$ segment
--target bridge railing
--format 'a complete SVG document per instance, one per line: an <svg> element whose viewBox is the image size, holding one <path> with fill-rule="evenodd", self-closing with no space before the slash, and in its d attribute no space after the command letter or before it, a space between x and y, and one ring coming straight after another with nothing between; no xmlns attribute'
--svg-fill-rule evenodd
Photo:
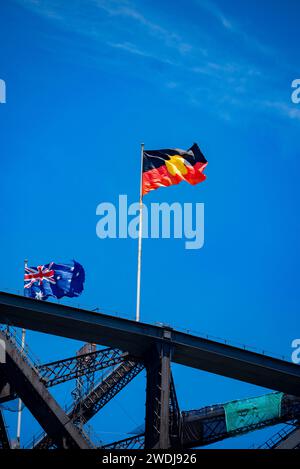
<svg viewBox="0 0 300 469"><path fill-rule="evenodd" d="M23 358L38 375L38 368L41 364L39 359L30 348L25 340L24 348L23 349L22 339L20 335L20 331L14 327L9 325L4 325L0 324L0 329L5 336L7 340L9 340L12 345L16 348Z"/></svg>
<svg viewBox="0 0 300 469"><path fill-rule="evenodd" d="M286 425L275 434L266 441L265 443L258 447L258 449L271 449L275 447L279 442L283 440L290 434L295 430L296 425L292 423Z"/></svg>

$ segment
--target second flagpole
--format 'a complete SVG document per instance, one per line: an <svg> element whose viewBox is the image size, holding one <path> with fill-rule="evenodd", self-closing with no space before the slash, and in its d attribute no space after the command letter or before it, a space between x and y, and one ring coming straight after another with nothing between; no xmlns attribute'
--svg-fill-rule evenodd
<svg viewBox="0 0 300 469"><path fill-rule="evenodd" d="M17 433L16 438L17 444L17 448L20 449L21 436L21 432L22 412L22 401L19 397L18 404L18 408L17 427ZM21 348L21 352L24 352L25 347L26 333L26 329L24 328L22 329ZM25 269L28 265L28 261L26 258L24 261L24 270L26 273Z"/></svg>
<svg viewBox="0 0 300 469"><path fill-rule="evenodd" d="M142 237L143 225L142 227L143 221L143 167L144 147L144 143L141 143L141 157L140 180L140 186L139 209L139 225L138 248L138 255L137 278L137 286L136 309L136 321L140 321L140 307L141 285L141 270L142 248Z"/></svg>

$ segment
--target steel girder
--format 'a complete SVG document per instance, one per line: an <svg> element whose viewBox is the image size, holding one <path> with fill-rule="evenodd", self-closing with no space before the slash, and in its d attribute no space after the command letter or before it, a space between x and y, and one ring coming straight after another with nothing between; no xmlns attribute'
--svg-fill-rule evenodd
<svg viewBox="0 0 300 469"><path fill-rule="evenodd" d="M145 437L145 433L137 435L105 445L102 446L101 449L143 449L144 447Z"/></svg>
<svg viewBox="0 0 300 469"><path fill-rule="evenodd" d="M68 413L68 417L73 423L77 425L86 423L90 419L128 384L135 377L144 369L144 365L140 363L136 363L132 361L126 361L120 364L97 385L81 402L76 404ZM53 443L52 439L47 435L37 442L34 448L39 449L43 449L51 447Z"/></svg>
<svg viewBox="0 0 300 469"><path fill-rule="evenodd" d="M107 348L102 350L84 354L69 358L64 359L41 365L37 367L39 371L42 380L46 387L51 387L73 379L76 379L84 375L97 372L109 367L116 365L128 358L128 354L117 349Z"/></svg>
<svg viewBox="0 0 300 469"><path fill-rule="evenodd" d="M168 335L170 328L156 326L122 318L97 313L77 308L52 303L45 301L39 301L16 295L0 292L0 322L52 334L121 349L127 351L138 360L142 361L144 355L156 344L169 342ZM173 348L172 361L177 363L271 389L300 396L300 369L298 365L287 361L251 351L244 348L239 348L220 342L178 331L174 329L172 333L172 344Z"/></svg>
<svg viewBox="0 0 300 469"><path fill-rule="evenodd" d="M52 437L58 447L65 448L77 448L86 449L90 447L89 443L80 433L76 426L72 423L68 417L41 382L36 369L32 367L25 354L20 351L10 336L2 331L0 331L0 338L5 342L6 358L6 363L1 365L0 368L7 382L12 383L18 395L46 432Z"/></svg>

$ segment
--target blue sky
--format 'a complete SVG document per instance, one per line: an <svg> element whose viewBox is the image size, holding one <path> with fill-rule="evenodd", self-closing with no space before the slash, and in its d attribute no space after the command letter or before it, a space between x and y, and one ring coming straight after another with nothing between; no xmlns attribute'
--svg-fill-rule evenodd
<svg viewBox="0 0 300 469"><path fill-rule="evenodd" d="M228 339L290 357L292 340L296 338L299 322L298 267L299 263L298 220L300 153L300 106L291 102L291 81L299 77L299 2L274 0L236 2L232 1L191 0L184 2L90 0L69 2L56 0L13 0L0 5L0 76L7 84L7 104L0 105L1 145L1 189L2 223L0 235L3 268L0 273L0 288L22 293L23 259L28 257L31 265L77 259L86 269L86 287L79 302L86 307L98 306L105 312L117 312L125 317L134 317L137 243L134 239L100 240L96 235L96 207L101 201L116 202L119 194L127 194L129 202L137 201L139 189L139 143L144 140L146 148L187 147L197 140L209 162L206 181L195 188L185 183L150 193L144 202L203 202L205 206L205 246L199 251L185 251L183 240L143 240L142 321L167 323L177 327ZM174 365L179 401L183 410L198 408L208 404L262 394L264 389ZM122 437L144 419L143 375L91 422L105 441ZM71 355L80 345L76 342L28 332L30 347L44 361ZM216 447L245 447L262 442L273 429L220 443ZM54 392L60 403L68 402L72 383ZM25 434L34 433L38 427L26 413ZM15 432L15 414L6 412L12 436Z"/></svg>

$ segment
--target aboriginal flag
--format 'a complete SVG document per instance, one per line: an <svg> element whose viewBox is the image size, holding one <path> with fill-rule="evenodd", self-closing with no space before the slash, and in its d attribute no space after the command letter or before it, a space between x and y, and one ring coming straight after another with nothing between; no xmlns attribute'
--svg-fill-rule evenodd
<svg viewBox="0 0 300 469"><path fill-rule="evenodd" d="M195 142L192 147L187 151L178 149L145 150L143 156L143 172L142 189L143 195L160 187L165 187L177 184L182 181L186 181L191 184L195 185L207 179L203 172L204 168L207 166L207 162L198 145Z"/></svg>

